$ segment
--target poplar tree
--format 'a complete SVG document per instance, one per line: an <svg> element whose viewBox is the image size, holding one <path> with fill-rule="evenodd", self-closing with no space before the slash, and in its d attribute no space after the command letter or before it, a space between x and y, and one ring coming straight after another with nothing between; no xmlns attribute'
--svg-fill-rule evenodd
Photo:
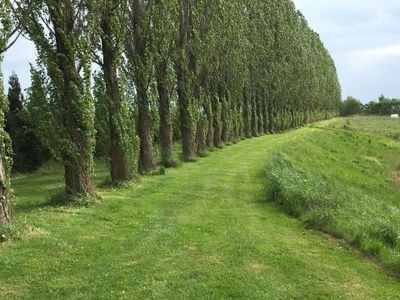
<svg viewBox="0 0 400 300"><path fill-rule="evenodd" d="M44 117L36 121L43 123L37 127L44 129L41 133L41 137L56 158L64 164L65 193L69 195L90 196L93 192L91 181L91 176L93 172L93 155L95 143L94 116L94 109L91 94L91 72L90 47L88 13L86 6L80 0L40 0L30 1L26 0L17 3L17 11L21 15L27 15L26 20L22 20L24 30L35 44L37 49L38 55L37 61L38 69L32 71L36 87L41 85L43 107L38 108L37 113Z"/></svg>
<svg viewBox="0 0 400 300"><path fill-rule="evenodd" d="M160 121L159 127L160 135L161 162L164 167L172 167L175 165L173 155L172 124L171 115L171 99L174 95L175 83L172 67L174 50L174 41L177 30L176 22L177 12L177 0L156 0L153 10L153 31L152 40L154 45L154 56L155 78L157 86L158 96L158 109Z"/></svg>
<svg viewBox="0 0 400 300"><path fill-rule="evenodd" d="M152 38L152 15L153 1L137 0L130 0L127 9L127 16L125 24L128 28L128 32L126 42L126 52L128 60L128 67L132 72L131 77L136 89L137 119L137 130L140 141L139 160L139 172L144 173L150 171L155 168L156 164L153 148L153 133L151 129L150 103L149 94L149 89L153 75L153 64L154 56Z"/></svg>
<svg viewBox="0 0 400 300"><path fill-rule="evenodd" d="M110 147L109 153L110 157L110 173L113 184L126 180L133 179L135 175L135 155L136 143L134 126L131 116L130 117L124 83L123 72L125 42L127 30L124 21L124 14L127 8L128 2L124 0L102 0L100 1L90 1L89 4L91 22L93 33L92 43L94 47L92 55L95 62L101 67L102 71L103 79L105 83L105 93L104 97L97 97L97 101L103 101L107 112L108 130L109 143Z"/></svg>
<svg viewBox="0 0 400 300"><path fill-rule="evenodd" d="M10 6L8 1L2 1L0 4L0 225L11 224L10 184L10 174L12 166L12 148L9 136L4 129L5 123L5 114L8 108L8 101L4 92L3 77L1 66L3 59L3 55L7 49L8 50L15 40L11 41L16 32L16 28L12 19L11 16Z"/></svg>
<svg viewBox="0 0 400 300"><path fill-rule="evenodd" d="M175 62L174 60L177 82L178 103L180 120L180 127L182 139L182 152L184 160L190 160L194 158L196 154L195 143L195 119L192 108L193 108L193 88L195 61L192 51L193 23L193 13L195 1L191 0L178 0L178 18L177 22L178 26L178 32L176 40L176 49Z"/></svg>

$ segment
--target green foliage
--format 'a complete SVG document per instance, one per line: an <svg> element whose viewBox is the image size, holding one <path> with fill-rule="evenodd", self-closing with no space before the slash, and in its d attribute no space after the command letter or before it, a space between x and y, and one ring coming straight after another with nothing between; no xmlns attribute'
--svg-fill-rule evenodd
<svg viewBox="0 0 400 300"><path fill-rule="evenodd" d="M365 110L366 114L377 115L384 115L388 116L392 114L400 114L400 99L389 99L382 95L383 96L379 97L378 101L372 101L365 105Z"/></svg>
<svg viewBox="0 0 400 300"><path fill-rule="evenodd" d="M357 115L362 113L364 109L364 105L357 99L353 97L349 96L342 102L341 101L340 112L340 116L346 116Z"/></svg>
<svg viewBox="0 0 400 300"><path fill-rule="evenodd" d="M12 144L10 138L8 134L4 129L5 121L5 113L8 109L8 101L6 96L4 92L3 79L3 75L0 68L0 152L2 168L4 168L6 177L5 182L0 181L0 186L3 188L9 189L10 182L9 181L9 176L11 172L12 166ZM2 61L2 57L0 53L0 66Z"/></svg>
<svg viewBox="0 0 400 300"><path fill-rule="evenodd" d="M8 100L10 108L6 115L6 125L5 129L9 134L12 140L13 156L13 170L19 172L33 171L40 167L42 164L50 158L48 149L44 148L40 140L36 135L33 129L34 127L34 121L30 110L32 107L30 101L25 102L21 93L21 89L17 75L13 73L10 78L9 83Z"/></svg>
<svg viewBox="0 0 400 300"><path fill-rule="evenodd" d="M9 84L8 97L9 107L9 111L13 113L17 113L23 109L24 97L23 97L21 88L17 74L13 72L10 77L8 82Z"/></svg>
<svg viewBox="0 0 400 300"><path fill-rule="evenodd" d="M94 82L93 89L95 112L95 121L96 137L96 141L95 156L99 158L102 157L108 157L110 153L110 149L109 116L107 106L107 97L105 84L101 73L94 73Z"/></svg>
<svg viewBox="0 0 400 300"><path fill-rule="evenodd" d="M4 92L3 77L1 66L3 59L3 52L7 49L9 41L12 35L13 27L13 21L10 15L9 1L2 1L0 4L0 205L1 209L0 214L0 226L4 225L8 227L12 220L11 211L12 205L11 200L10 177L12 166L12 144L8 133L4 130L5 124L5 115L8 109L8 100Z"/></svg>
<svg viewBox="0 0 400 300"><path fill-rule="evenodd" d="M10 2L8 1L2 1L0 4L0 55L4 55L3 54L8 46L10 35L12 32L14 24L13 20L11 16L10 6Z"/></svg>
<svg viewBox="0 0 400 300"><path fill-rule="evenodd" d="M92 191L90 181L90 176L93 166L93 154L95 146L94 110L91 88L90 34L87 14L89 12L76 0L67 0L62 2L54 1L46 1L24 2L18 3L17 13L27 18L22 25L24 30L30 37L35 44L38 52L37 69L32 70L32 82L31 94L36 94L32 97L37 104L34 108L38 118L34 118L39 122L36 127L40 132L40 136L55 158L63 162L65 166L66 192L74 194L89 195Z"/></svg>

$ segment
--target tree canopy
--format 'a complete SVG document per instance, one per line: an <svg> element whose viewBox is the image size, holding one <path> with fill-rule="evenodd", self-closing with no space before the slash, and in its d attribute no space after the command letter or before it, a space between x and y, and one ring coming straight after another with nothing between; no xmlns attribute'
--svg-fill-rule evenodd
<svg viewBox="0 0 400 300"><path fill-rule="evenodd" d="M151 172L160 164L165 167L173 167L177 158L174 143L181 144L182 160L191 160L215 147L236 142L243 138L278 132L339 115L341 91L334 62L317 33L313 31L291 0L223 1L199 0L132 1L118 0L84 1L72 0L2 1L0 49L6 49L11 36L19 32L27 36L35 43L38 55L36 65L32 67L32 85L28 92L29 110L35 121L32 127L41 141L64 166L66 194L89 196L93 194L91 180L94 155L96 151L110 158L110 176L113 183L132 179L139 173ZM17 98L11 95L13 109L20 109ZM100 66L93 79L93 64ZM1 111L4 115L6 101L2 101Z"/></svg>

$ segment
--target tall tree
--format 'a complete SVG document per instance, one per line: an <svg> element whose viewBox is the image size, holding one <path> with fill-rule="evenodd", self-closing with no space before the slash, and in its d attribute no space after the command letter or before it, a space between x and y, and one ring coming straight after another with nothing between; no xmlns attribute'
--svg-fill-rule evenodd
<svg viewBox="0 0 400 300"><path fill-rule="evenodd" d="M24 171L24 163L25 165L24 157L24 153L22 153L20 148L25 146L24 141L25 129L27 125L24 119L23 114L23 97L19 80L17 75L14 71L9 79L9 83L8 96L9 109L6 115L6 124L5 129L8 133L12 141L13 157L13 169L19 171Z"/></svg>
<svg viewBox="0 0 400 300"><path fill-rule="evenodd" d="M126 11L127 1L121 0L103 0L99 1L91 1L89 6L94 27L94 32L93 42L96 46L93 53L94 59L101 67L106 89L105 102L105 106L107 110L110 144L110 168L111 178L114 183L131 179L135 176L135 134L130 114L123 84L124 82L120 77L123 62L123 56L125 45L126 29L124 25L124 12ZM99 96L97 100L102 99ZM97 54L101 51L101 55Z"/></svg>
<svg viewBox="0 0 400 300"><path fill-rule="evenodd" d="M4 129L5 117L5 112L8 106L8 102L3 89L3 79L1 69L0 72L0 224L11 224L11 209L9 201L10 191L10 176L12 160L11 158L12 152L9 137L7 133ZM0 47L3 46L5 42L2 36L0 36ZM2 58L0 53L0 63L2 62ZM5 32L4 31L4 26L1 31ZM0 35L4 35L1 32Z"/></svg>
<svg viewBox="0 0 400 300"><path fill-rule="evenodd" d="M9 87L8 94L9 106L9 110L14 113L16 113L22 110L24 98L22 92L18 76L15 72L12 72L12 73L9 79Z"/></svg>
<svg viewBox="0 0 400 300"><path fill-rule="evenodd" d="M178 33L176 41L176 52L175 65L177 81L177 86L178 102L180 118L180 126L182 138L182 151L184 160L191 160L196 155L194 135L194 125L195 121L192 109L193 105L193 82L194 78L193 71L195 62L193 56L191 56L190 43L193 28L192 26L193 18L192 14L194 5L193 0L179 0L178 7Z"/></svg>
<svg viewBox="0 0 400 300"><path fill-rule="evenodd" d="M8 101L6 96L5 96L3 84L3 76L1 66L3 59L3 55L8 48L14 43L9 41L17 31L12 20L10 12L10 5L8 1L1 1L0 4L0 225L5 224L11 224L11 206L9 198L10 198L10 175L12 164L12 154L11 143L8 133L4 130L5 122L5 113L8 108Z"/></svg>
<svg viewBox="0 0 400 300"><path fill-rule="evenodd" d="M47 131L42 133L43 140L57 158L64 163L65 193L75 195L90 196L93 191L91 180L93 168L93 154L95 143L94 116L93 102L90 90L91 86L90 73L90 49L87 10L80 0L48 0L30 1L26 0L17 3L17 12L28 15L23 25L26 32L34 42L37 49L39 70L35 71L36 83L41 82L44 87L46 99L42 108L46 113L47 118L37 121L48 123Z"/></svg>
<svg viewBox="0 0 400 300"><path fill-rule="evenodd" d="M13 158L13 171L22 172L33 171L37 169L50 158L50 154L47 148L44 147L34 130L35 121L32 117L32 114L34 107L28 97L25 102L17 74L12 73L9 80L8 99L10 108L6 115L6 130L9 134L12 140Z"/></svg>
<svg viewBox="0 0 400 300"><path fill-rule="evenodd" d="M159 130L160 134L161 161L164 167L173 167L175 164L173 160L172 133L171 108L171 99L175 85L173 75L171 71L172 56L174 49L174 38L176 33L177 27L175 22L176 18L176 5L177 0L156 0L153 10L153 42L156 48L154 52L155 77L157 85L159 110L160 126Z"/></svg>
<svg viewBox="0 0 400 300"><path fill-rule="evenodd" d="M138 116L137 129L140 140L139 161L139 171L144 173L155 168L156 164L153 148L153 134L151 128L150 103L149 96L149 87L152 79L153 71L153 47L151 39L152 29L152 13L153 1L137 0L131 0L127 9L128 15L127 21L128 31L126 42L129 66L133 72L134 82L137 94L137 110Z"/></svg>

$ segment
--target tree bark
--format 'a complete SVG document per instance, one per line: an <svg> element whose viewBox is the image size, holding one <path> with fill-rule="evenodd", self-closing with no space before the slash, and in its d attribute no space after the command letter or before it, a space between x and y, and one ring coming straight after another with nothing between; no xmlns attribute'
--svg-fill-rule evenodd
<svg viewBox="0 0 400 300"><path fill-rule="evenodd" d="M10 209L8 200L9 196L9 192L7 186L7 182L8 180L5 168L4 166L2 154L0 156L0 210L0 224L10 224L11 222L11 209Z"/></svg>
<svg viewBox="0 0 400 300"><path fill-rule="evenodd" d="M220 102L218 98L219 97L215 97L212 102L213 110L213 124L214 132L213 139L214 145L215 147L219 147L221 144L221 115Z"/></svg>
<svg viewBox="0 0 400 300"><path fill-rule="evenodd" d="M147 89L142 83L138 82L137 88L138 98L138 133L140 140L139 165L139 169L140 173L144 173L150 171L155 168L156 164L153 152L153 142L151 129L150 110L149 106L150 106L147 93Z"/></svg>
<svg viewBox="0 0 400 300"><path fill-rule="evenodd" d="M249 101L249 93L245 91L243 97L243 130L244 132L243 133L246 138L250 138L251 136L251 105Z"/></svg>
<svg viewBox="0 0 400 300"><path fill-rule="evenodd" d="M135 69L135 81L137 92L138 118L138 123L137 130L140 141L139 162L139 172L144 173L150 171L155 168L156 164L153 151L153 142L151 129L150 104L147 93L151 75L148 58L149 51L148 47L149 39L148 33L149 29L148 18L148 5L143 1L135 0L130 3L132 6L131 25L133 32L133 40L128 43L128 56L131 63ZM133 41L133 45L129 44Z"/></svg>
<svg viewBox="0 0 400 300"><path fill-rule="evenodd" d="M206 143L207 147L211 149L212 148L214 147L213 138L214 133L213 120L213 116L212 109L210 104L207 104L205 111L207 118L207 124Z"/></svg>
<svg viewBox="0 0 400 300"><path fill-rule="evenodd" d="M252 97L251 102L251 133L253 137L259 136L258 135L258 123L257 112L257 108L256 99Z"/></svg>
<svg viewBox="0 0 400 300"><path fill-rule="evenodd" d="M194 143L193 126L191 108L191 104L193 92L189 76L189 66L193 61L190 62L187 46L187 41L189 37L191 28L191 23L192 3L188 0L179 0L179 32L176 44L179 55L175 64L177 80L177 84L178 104L179 108L182 142L182 152L184 160L192 160L196 153Z"/></svg>
<svg viewBox="0 0 400 300"><path fill-rule="evenodd" d="M197 123L196 136L197 154L201 156L205 154L206 150L206 145L205 132L204 128L205 124L204 119L205 119L203 115L201 115Z"/></svg>
<svg viewBox="0 0 400 300"><path fill-rule="evenodd" d="M178 101L180 116L180 120L182 140L182 151L184 160L191 160L195 155L192 120L190 108L190 89L187 77L183 68L182 63L178 63L177 70L177 85Z"/></svg>
<svg viewBox="0 0 400 300"><path fill-rule="evenodd" d="M222 102L221 121L222 128L221 129L221 140L223 143L227 143L228 142L229 132L229 120L228 116L229 114L228 101L231 99L229 99L225 96L223 101Z"/></svg>
<svg viewBox="0 0 400 300"><path fill-rule="evenodd" d="M161 153L161 157L162 163L164 167L169 168L174 166L172 147L172 130L170 110L170 101L167 82L167 63L164 59L157 66L156 76L158 95L160 123Z"/></svg>
<svg viewBox="0 0 400 300"><path fill-rule="evenodd" d="M122 107L122 100L117 71L117 50L112 39L113 33L111 27L111 10L105 10L102 17L101 28L103 33L102 38L103 66L102 66L108 99L107 104L109 129L110 133L110 171L112 182L116 183L121 181L133 179L134 175L134 164L133 159L129 154L129 149L124 149L124 143L123 138L125 136L120 130L127 130L119 123L120 118L125 119L129 118L129 116L124 114Z"/></svg>
<svg viewBox="0 0 400 300"><path fill-rule="evenodd" d="M262 100L262 106L263 124L263 129L265 134L267 134L269 131L269 126L268 109L267 96L268 95L264 94L264 98Z"/></svg>
<svg viewBox="0 0 400 300"><path fill-rule="evenodd" d="M262 111L262 102L261 104L262 99L260 97L259 93L257 93L256 103L257 113L257 119L258 121L257 126L257 130L258 134L264 134L264 126L263 121L264 119Z"/></svg>
<svg viewBox="0 0 400 300"><path fill-rule="evenodd" d="M65 185L66 183L65 190L66 194L73 195L80 195L89 196L93 191L90 178L91 172L88 172L88 166L81 166L81 168L74 166L70 166L67 164L64 165L64 169Z"/></svg>
<svg viewBox="0 0 400 300"><path fill-rule="evenodd" d="M60 17L60 7L49 7L52 20L55 29L56 51L57 54L56 59L58 68L62 75L63 81L57 80L60 91L60 96L65 113L64 120L65 127L69 135L69 140L78 153L76 157L65 156L65 189L67 194L75 194L89 196L93 191L90 178L92 173L92 151L90 151L90 135L88 126L93 125L87 122L85 113L81 111L82 108L77 107L76 103L80 103L84 97L84 89L82 79L76 66L76 50L72 44L68 37L72 32L74 24L74 8L70 3L62 9L62 17ZM58 77L58 74L53 74L54 78Z"/></svg>

